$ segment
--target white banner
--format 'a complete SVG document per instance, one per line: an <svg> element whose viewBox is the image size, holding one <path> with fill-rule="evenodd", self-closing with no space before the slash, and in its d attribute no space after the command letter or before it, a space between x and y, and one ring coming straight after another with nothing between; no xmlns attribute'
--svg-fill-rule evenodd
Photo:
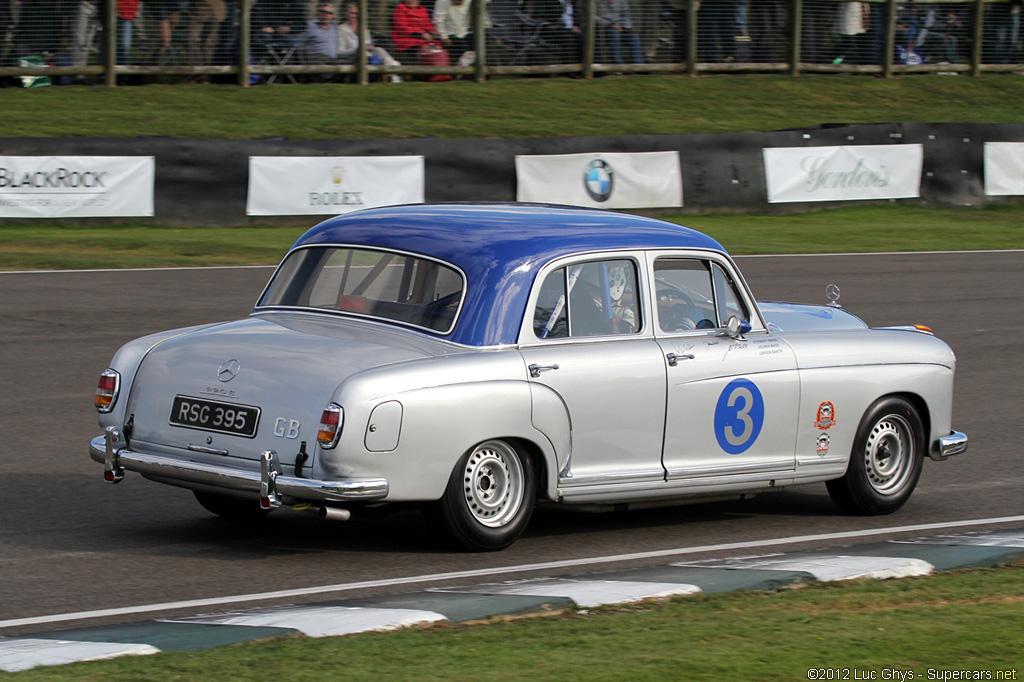
<svg viewBox="0 0 1024 682"><path fill-rule="evenodd" d="M122 157L99 156L0 156L0 218L121 217L154 216L155 157L140 156Z"/></svg>
<svg viewBox="0 0 1024 682"><path fill-rule="evenodd" d="M562 204L613 209L671 207L683 206L683 186L678 152L652 152L648 153L592 153L561 155L515 156L517 180L517 201Z"/></svg>
<svg viewBox="0 0 1024 682"><path fill-rule="evenodd" d="M985 142L984 147L984 195L993 196L1024 195L1024 143L1018 142Z"/></svg>
<svg viewBox="0 0 1024 682"><path fill-rule="evenodd" d="M423 202L425 179L423 156L399 156L395 157L250 157L247 215L334 215L372 207Z"/></svg>
<svg viewBox="0 0 1024 682"><path fill-rule="evenodd" d="M841 201L907 198L919 197L923 158L923 146L917 144L822 147L763 148L767 190L768 203Z"/></svg>

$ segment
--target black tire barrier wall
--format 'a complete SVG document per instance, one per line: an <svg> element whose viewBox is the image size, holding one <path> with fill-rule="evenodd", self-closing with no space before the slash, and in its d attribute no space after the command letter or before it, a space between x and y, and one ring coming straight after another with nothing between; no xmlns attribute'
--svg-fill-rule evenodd
<svg viewBox="0 0 1024 682"><path fill-rule="evenodd" d="M279 139L249 140L220 140L147 137L109 139L0 138L0 156L121 156L144 155L156 158L155 215L151 218L121 218L61 219L71 222L151 224L177 226L231 226L255 224L311 225L328 216L246 216L249 156L385 156L424 155L427 202L466 201L514 201L516 196L515 155L679 151L683 182L684 208L672 212L693 213L727 212L790 213L864 202L768 204L762 148L905 144L922 144L924 152L920 197L897 201L918 205L976 207L1019 200L1014 197L987 197L984 193L984 142L1024 142L1024 124L889 124L849 125L837 124L808 129L743 134L594 137L518 140L482 139L434 139L295 141ZM24 217L5 222L25 222Z"/></svg>

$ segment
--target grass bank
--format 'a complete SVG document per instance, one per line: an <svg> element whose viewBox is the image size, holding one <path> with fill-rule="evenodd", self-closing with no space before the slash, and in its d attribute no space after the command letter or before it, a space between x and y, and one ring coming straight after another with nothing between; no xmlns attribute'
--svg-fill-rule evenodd
<svg viewBox="0 0 1024 682"><path fill-rule="evenodd" d="M734 254L960 250L1024 248L1024 205L1016 204L977 209L946 209L905 206L865 206L782 216L745 215L662 216L710 234ZM275 265L295 239L305 230L301 227L171 228L136 226L72 226L37 223L0 224L0 270L38 270L194 266Z"/></svg>
<svg viewBox="0 0 1024 682"><path fill-rule="evenodd" d="M617 135L749 132L808 127L829 123L934 122L1024 123L1024 78L1014 74L991 74L976 78L928 75L884 79L867 76L820 76L792 77L777 75L686 77L681 75L609 77L590 80L558 78L496 79L481 85L470 82L354 85L273 85L244 89L231 85L155 85L110 89L98 86L80 86L0 90L1 137L130 137L149 135L195 138L248 139L278 137L301 140L435 137L440 138L530 138Z"/></svg>
<svg viewBox="0 0 1024 682"><path fill-rule="evenodd" d="M169 653L28 671L10 677L20 681L116 682L233 680L239 682L320 682L331 679L374 682L415 680L419 682L496 681L618 682L841 679L884 680L912 672L916 679L1023 679L1024 668L1020 637L1024 622L1024 564L1006 567L941 574L925 578L821 584L769 593L754 592L680 598L665 602L605 608L553 618L532 618L474 626L451 625L320 639L293 637L192 653ZM955 671L979 671L978 677L949 676Z"/></svg>

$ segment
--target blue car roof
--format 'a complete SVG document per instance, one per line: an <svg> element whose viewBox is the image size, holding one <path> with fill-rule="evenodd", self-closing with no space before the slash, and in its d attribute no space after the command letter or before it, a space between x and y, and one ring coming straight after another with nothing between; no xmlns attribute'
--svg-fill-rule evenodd
<svg viewBox="0 0 1024 682"><path fill-rule="evenodd" d="M701 249L725 252L720 244L704 234L676 224L650 218L602 210L537 204L420 204L369 209L334 217L314 226L296 241L292 249L317 244L352 244L399 250L429 256L455 265L467 275L466 299L455 330L445 338L457 343L479 347L516 343L528 296L538 269L553 259L579 253L603 251L672 248Z"/></svg>

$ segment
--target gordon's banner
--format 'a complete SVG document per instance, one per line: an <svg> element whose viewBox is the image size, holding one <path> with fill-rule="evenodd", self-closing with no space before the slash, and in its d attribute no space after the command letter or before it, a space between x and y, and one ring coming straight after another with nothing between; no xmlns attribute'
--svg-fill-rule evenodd
<svg viewBox="0 0 1024 682"><path fill-rule="evenodd" d="M592 153L561 155L522 155L515 158L517 181L517 201L563 204L614 209L638 208L677 207L683 206L683 186L678 152L652 152L648 153Z"/></svg>
<svg viewBox="0 0 1024 682"><path fill-rule="evenodd" d="M985 195L993 196L1024 195L1024 143L1018 142L985 142L984 147L984 187Z"/></svg>
<svg viewBox="0 0 1024 682"><path fill-rule="evenodd" d="M923 146L919 144L871 145L824 147L763 148L767 190L768 203L841 201L910 198L919 196L923 161Z"/></svg>
<svg viewBox="0 0 1024 682"><path fill-rule="evenodd" d="M0 156L0 218L112 217L154 216L154 195L155 161L152 156Z"/></svg>
<svg viewBox="0 0 1024 682"><path fill-rule="evenodd" d="M393 157L250 157L247 215L334 215L372 207L423 202L425 179L423 156L397 156Z"/></svg>

